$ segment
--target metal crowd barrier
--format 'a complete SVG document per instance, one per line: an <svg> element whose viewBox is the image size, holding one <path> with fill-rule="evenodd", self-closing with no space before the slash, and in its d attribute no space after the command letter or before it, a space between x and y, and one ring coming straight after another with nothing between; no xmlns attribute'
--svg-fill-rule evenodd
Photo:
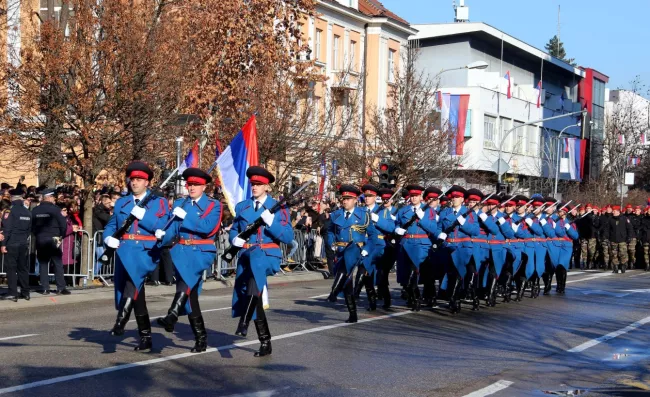
<svg viewBox="0 0 650 397"><path fill-rule="evenodd" d="M98 278L106 287L111 285L109 281L113 278L115 270L115 255L110 259L109 263L102 265L99 261L99 257L104 253L103 240L103 230L99 230L93 235L92 244L92 264L89 268L89 271L92 271L92 279Z"/></svg>

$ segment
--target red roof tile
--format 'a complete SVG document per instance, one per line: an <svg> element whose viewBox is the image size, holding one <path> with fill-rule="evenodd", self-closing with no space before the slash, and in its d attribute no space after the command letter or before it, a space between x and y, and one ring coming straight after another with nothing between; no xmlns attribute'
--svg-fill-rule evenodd
<svg viewBox="0 0 650 397"><path fill-rule="evenodd" d="M408 25L408 22L395 14L389 10L385 8L381 2L377 0L359 0L359 11L365 15L374 16L380 16L390 18L402 23Z"/></svg>

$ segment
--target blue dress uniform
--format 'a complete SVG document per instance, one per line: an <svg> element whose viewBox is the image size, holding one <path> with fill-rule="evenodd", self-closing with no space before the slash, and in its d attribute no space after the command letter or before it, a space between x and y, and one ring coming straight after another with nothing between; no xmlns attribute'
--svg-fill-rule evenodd
<svg viewBox="0 0 650 397"><path fill-rule="evenodd" d="M420 311L420 293L418 285L418 280L421 266L425 264L429 255L429 251L432 245L427 229L423 228L421 222L424 217L425 204L421 203L416 206L408 205L402 208L398 211L396 223L396 234L401 236L400 246L401 252L398 256L398 266L403 270L408 269L407 286L406 290L408 295L407 306L416 311ZM425 188L418 185L409 185L404 188L409 192L410 197L423 195ZM434 223L431 228L435 231L437 226ZM425 222L432 222L428 218Z"/></svg>
<svg viewBox="0 0 650 397"><path fill-rule="evenodd" d="M540 218L540 223L547 239L546 245L547 249L545 264L545 272L543 276L544 286L544 295L548 295L551 289L552 281L559 258L560 250L560 243L556 237L555 227L556 215L544 213ZM547 210L552 210L552 206L558 201L550 196L545 199Z"/></svg>
<svg viewBox="0 0 650 397"><path fill-rule="evenodd" d="M436 279L441 280L444 276L446 269L446 264L443 259L445 257L438 248L443 244L438 238L441 231L439 221L439 215L440 208L438 204L440 196L442 192L439 188L431 186L425 189L423 196L426 203L423 217L420 221L420 225L427 233L432 244L426 262L420 269L420 283L423 284L423 290L422 297L427 307L432 307L436 304L437 298L437 293L435 283Z"/></svg>
<svg viewBox="0 0 650 397"><path fill-rule="evenodd" d="M207 349L207 335L199 304L198 298L201 292L203 272L210 269L215 260L216 248L213 240L221 224L222 206L220 202L203 194L196 199L186 198L176 200L173 205L172 215L174 220L167 230L156 230L156 237L162 237L161 246L172 246L170 252L176 272L176 293L166 317L157 319L158 324L164 327L167 332L173 332L176 323L180 315L187 314L196 342L192 352L201 352ZM189 168L182 172L188 186L205 186L212 181L211 176L197 168Z"/></svg>
<svg viewBox="0 0 650 397"><path fill-rule="evenodd" d="M367 210L356 206L349 210L342 207L331 213L331 220L327 232L327 244L334 247L336 255L335 260L335 268L336 274L328 300L336 303L338 293L343 292L349 314L348 323L358 322L356 303L351 282L351 277L355 268L370 258L371 241L376 239L377 231ZM357 200L361 193L354 185L340 185L339 191L343 200Z"/></svg>
<svg viewBox="0 0 650 397"><path fill-rule="evenodd" d="M502 233L498 223L499 219L503 218L503 214L499 210L495 210L488 213L479 214L482 227L488 231L487 237L490 257L490 271L484 271L482 279L482 287L486 289L487 294L486 299L488 306L496 306L496 288L505 265L507 251L505 245L505 238ZM486 200L486 205L498 205L501 201L496 197Z"/></svg>
<svg viewBox="0 0 650 397"><path fill-rule="evenodd" d="M541 225L542 213L536 216L532 213L525 221L528 225L532 234L533 234L535 250L534 267L534 273L531 278L529 277L531 288L531 297L535 298L538 296L540 288L540 280L546 269L547 239ZM540 196L532 202L533 208L538 208L544 204L544 199Z"/></svg>
<svg viewBox="0 0 650 397"><path fill-rule="evenodd" d="M381 208L377 213L378 220L375 224L379 236L383 236L384 246L383 253L377 260L376 264L377 278L376 276L379 299L383 300L383 308L386 309L390 308L392 303L388 280L390 272L395 263L396 257L396 250L394 234L397 208L392 206L386 206L386 202L391 199L394 193L391 189L383 188L378 191L384 203Z"/></svg>
<svg viewBox="0 0 650 397"><path fill-rule="evenodd" d="M370 217L370 221L374 226L377 232L368 240L368 246L367 250L369 254L363 264L365 271L360 284L365 286L368 298L369 305L368 309L372 311L376 310L377 293L374 287L374 282L377 271L377 266L385 252L386 244L385 238L386 234L392 233L395 228L395 222L392 215L389 210L376 203L371 207L366 207ZM362 187L365 196L375 196L379 193L379 189L372 185L367 184ZM359 273L362 273L360 268Z"/></svg>
<svg viewBox="0 0 650 397"><path fill-rule="evenodd" d="M262 296L267 286L267 277L279 272L282 259L282 253L279 243L291 244L294 234L291 224L289 213L285 207L272 215L269 211L278 201L267 195L263 201L253 198L245 200L237 204L235 210L236 215L229 233L231 244L238 245L238 234L257 219L266 217L265 223L243 245L239 255L232 301L232 318L240 317L236 335L246 336L249 322L254 320L261 346L255 356L259 357L271 354L271 337L264 309ZM246 172L251 184L269 185L275 181L275 177L263 167L251 166ZM272 217L272 222L267 223Z"/></svg>
<svg viewBox="0 0 650 397"><path fill-rule="evenodd" d="M522 263L524 263L523 276L514 272L517 289L517 302L522 299L527 281L532 278L535 273L535 251L537 242L529 226L533 225L532 220L529 219L527 214L522 215L518 213L512 215L513 227L515 231L515 236L522 242ZM515 199L521 210L528 201L526 196L517 196Z"/></svg>
<svg viewBox="0 0 650 397"><path fill-rule="evenodd" d="M479 283L481 288L485 287L481 281L483 278L487 284L487 279L490 269L490 247L488 243L491 228L493 232L498 229L495 223L488 219L487 214L477 207L472 210L472 217L477 220L479 227L479 235L472 239L472 247L473 251L472 255L475 267L473 276L468 279L468 289L474 297L478 295ZM484 199L484 195L479 189L468 189L466 195L466 200L479 202ZM483 289L481 295L486 295Z"/></svg>
<svg viewBox="0 0 650 397"><path fill-rule="evenodd" d="M579 235L575 224L567 219L566 216L561 216L559 220L555 224L555 231L557 238L561 245L558 260L558 264L556 268L557 276L557 282L556 293L564 294L565 290L567 271L572 254L574 241L579 239ZM567 212L571 210L571 206L567 206Z"/></svg>
<svg viewBox="0 0 650 397"><path fill-rule="evenodd" d="M480 233L480 229L479 224L474 212L468 212L468 208L463 205L458 208L448 207L443 210L439 216L439 220L442 232L439 236L444 242L444 251L447 256L451 258L454 266L449 268L449 272L441 284L441 289L447 289L447 284L451 283L453 286L450 295L450 309L454 312L460 310L460 306L458 302L467 271L468 266L472 260L473 250L472 238L476 238ZM447 191L447 195L450 199L459 198L464 198L466 193L465 189L459 186L453 186Z"/></svg>
<svg viewBox="0 0 650 397"><path fill-rule="evenodd" d="M135 204L154 193L147 190L142 196L137 198L132 194L121 198L116 201L113 214L106 225L104 232L106 246L111 246L114 239L112 236L122 225L131 214L139 214L127 233L122 237L116 252L114 281L115 287L115 302L118 313L115 325L111 333L115 335L122 335L132 309L135 310L136 319L141 339L140 344L135 350L151 350L151 330L150 321L146 305L144 281L148 274L155 269L161 253L155 235L155 231L164 226L168 219L168 203L166 199L161 197L152 197L144 208ZM145 164L141 162L133 162L127 168L127 177L133 179L141 179L150 180L154 172Z"/></svg>
<svg viewBox="0 0 650 397"><path fill-rule="evenodd" d="M519 272L522 261L521 258L524 245L517 237L513 228L513 220L512 215L515 215L514 208L518 205L525 205L527 201L519 201L515 198L503 198L501 206L507 208L506 213L496 219L501 233L505 239L504 246L506 253L504 268L506 269L505 277L502 277L503 282L499 284L501 285L504 302L510 301L512 290L512 281L514 276Z"/></svg>

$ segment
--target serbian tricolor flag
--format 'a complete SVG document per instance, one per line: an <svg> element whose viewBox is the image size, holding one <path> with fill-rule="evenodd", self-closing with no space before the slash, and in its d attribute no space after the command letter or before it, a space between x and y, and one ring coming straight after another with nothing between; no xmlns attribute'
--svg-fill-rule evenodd
<svg viewBox="0 0 650 397"><path fill-rule="evenodd" d="M319 205L320 207L320 202L326 192L325 190L326 188L326 181L327 177L326 162L325 155L323 155L320 167L320 173L321 179L319 187L318 195Z"/></svg>
<svg viewBox="0 0 650 397"><path fill-rule="evenodd" d="M584 166L586 151L586 145L587 141L582 139L574 138L568 138L567 140L569 169L570 179L575 180L582 180L584 173Z"/></svg>
<svg viewBox="0 0 650 397"><path fill-rule="evenodd" d="M641 144L644 145L648 144L647 134L646 133L642 133L641 136Z"/></svg>
<svg viewBox="0 0 650 397"><path fill-rule="evenodd" d="M541 100L542 86L542 82L541 79L538 83L537 88L537 108L540 108L541 106Z"/></svg>
<svg viewBox="0 0 650 397"><path fill-rule="evenodd" d="M508 70L504 77L507 81L507 98L510 99L511 97L511 82L510 73Z"/></svg>
<svg viewBox="0 0 650 397"><path fill-rule="evenodd" d="M451 135L449 141L449 153L452 155L462 155L464 150L464 141L466 136L471 136L471 110L469 110L469 103L470 95L466 94L461 95L439 94L441 98L441 129L450 131Z"/></svg>
<svg viewBox="0 0 650 397"><path fill-rule="evenodd" d="M638 157L629 157L629 162L627 163L631 166L635 166L639 164L639 162L640 162Z"/></svg>
<svg viewBox="0 0 650 397"><path fill-rule="evenodd" d="M194 168L198 167L199 153L198 155L199 149L199 142L200 141L196 140L193 146L189 151L185 158L184 162L180 164L178 171L179 174L181 174L188 168Z"/></svg>
<svg viewBox="0 0 650 397"><path fill-rule="evenodd" d="M221 182L222 190L231 213L235 216L235 205L240 202L251 197L251 187L250 182L246 175L246 171L250 166L259 165L258 153L256 119L255 116L251 116L244 126L225 149L221 154L217 160L217 171Z"/></svg>

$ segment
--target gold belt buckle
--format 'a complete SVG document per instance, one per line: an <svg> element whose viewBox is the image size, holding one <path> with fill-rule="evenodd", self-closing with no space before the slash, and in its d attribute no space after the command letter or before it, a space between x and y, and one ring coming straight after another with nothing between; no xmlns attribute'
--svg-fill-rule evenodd
<svg viewBox="0 0 650 397"><path fill-rule="evenodd" d="M133 234L129 234L128 239L131 240L135 240L135 236Z"/></svg>
<svg viewBox="0 0 650 397"><path fill-rule="evenodd" d="M192 244L192 240L188 239L185 239L184 241L184 245L187 245L188 246Z"/></svg>

